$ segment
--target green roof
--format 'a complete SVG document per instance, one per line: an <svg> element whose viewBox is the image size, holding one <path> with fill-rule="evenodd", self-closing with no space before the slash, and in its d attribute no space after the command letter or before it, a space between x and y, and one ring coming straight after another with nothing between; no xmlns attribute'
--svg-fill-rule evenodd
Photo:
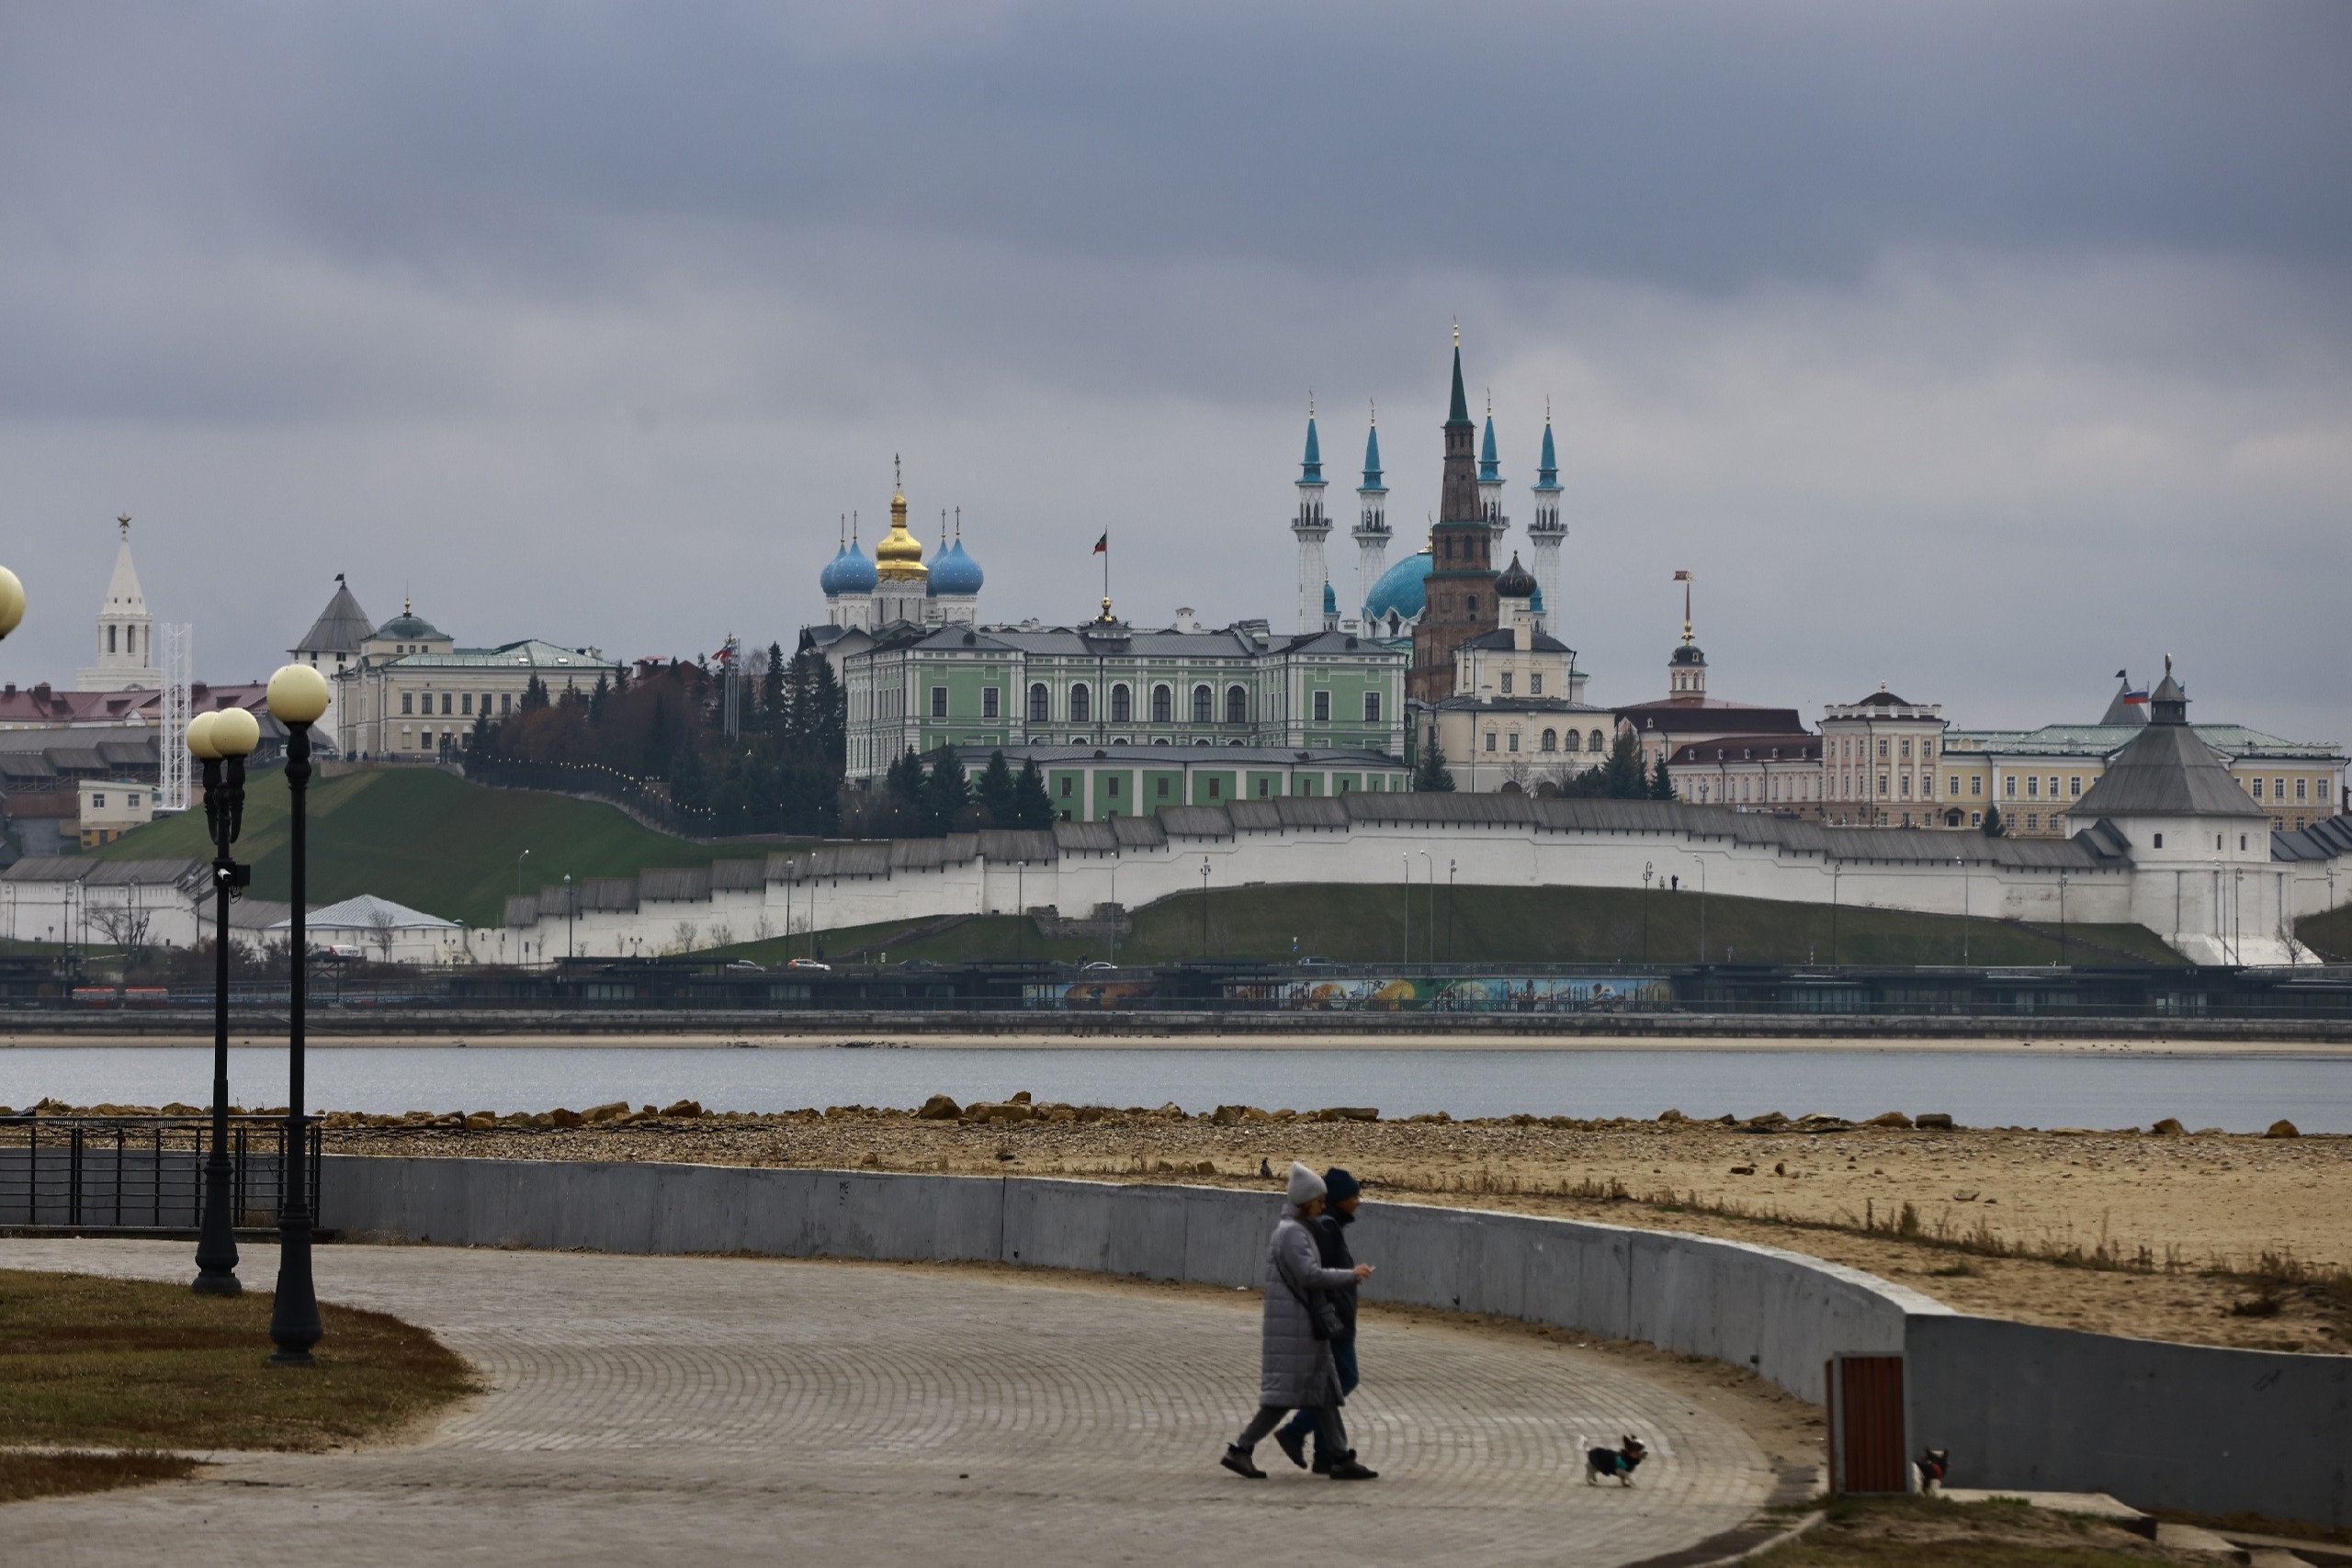
<svg viewBox="0 0 2352 1568"><path fill-rule="evenodd" d="M2054 756L2112 757L2144 732L2142 724L2113 725L2052 725L2030 730L1950 730L1943 740L1946 751L1999 752ZM2232 758L2249 755L2299 759L2341 765L2342 747L2333 742L2293 742L2235 724L2199 725L2189 727L2206 744Z"/></svg>

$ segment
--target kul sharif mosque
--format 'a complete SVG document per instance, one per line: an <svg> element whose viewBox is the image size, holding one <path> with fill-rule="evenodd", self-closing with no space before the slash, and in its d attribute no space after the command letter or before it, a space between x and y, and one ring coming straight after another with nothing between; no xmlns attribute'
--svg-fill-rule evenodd
<svg viewBox="0 0 2352 1568"><path fill-rule="evenodd" d="M1375 412L1369 420L1355 523L1350 532L1357 547L1353 592L1343 598L1332 576L1326 548L1333 526L1328 516L1317 419L1310 406L1292 529L1297 549L1294 628L1302 633L1335 630L1392 641L1410 639L1425 616L1438 540L1434 530L1420 549L1392 564L1386 559L1392 538ZM820 645L837 641L842 630L874 634L896 624L925 628L978 625L978 598L986 576L961 539L960 508L952 525L943 512L939 552L926 563L923 547L909 529L903 486L895 479L888 530L868 558L861 546L854 513L844 520L836 552L818 580L827 605L825 626L809 628ZM1527 542L1530 557L1526 570L1536 585L1530 604L1539 630L1549 633L1547 607L1559 602L1560 549L1565 540L1554 433L1547 407ZM1476 513L1498 543L1508 530L1498 448L1490 397L1476 461ZM1457 344L1449 433L1466 418ZM1498 625L1492 596L1485 624Z"/></svg>

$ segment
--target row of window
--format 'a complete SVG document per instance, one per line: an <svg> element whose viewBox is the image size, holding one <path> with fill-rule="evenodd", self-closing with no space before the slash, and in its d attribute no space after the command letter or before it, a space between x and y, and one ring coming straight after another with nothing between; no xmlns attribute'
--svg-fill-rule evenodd
<svg viewBox="0 0 2352 1568"><path fill-rule="evenodd" d="M2288 780L2279 776L2269 781L2271 787L2270 798L2280 801L2287 799ZM2293 779L2293 797L2298 802L2306 802L2310 797L2307 792L2310 781L2302 776ZM2252 797L2257 799L2265 798L2264 779L2256 776L2250 780Z"/></svg>
<svg viewBox="0 0 2352 1568"><path fill-rule="evenodd" d="M1587 738L1574 728L1564 732L1548 728L1542 730L1537 739L1541 751L1546 753L1560 751L1577 752L1587 745ZM1598 753L1606 750L1603 730L1596 728L1589 732L1589 744L1590 751ZM1508 751L1517 754L1521 750L1521 733L1514 728L1505 735ZM1484 733L1484 750L1490 753L1498 750L1498 730L1490 727Z"/></svg>
<svg viewBox="0 0 2352 1568"><path fill-rule="evenodd" d="M1074 682L1067 693L1066 714L1070 724L1094 723L1094 691L1087 682ZM1136 722L1133 690L1124 682L1110 687L1107 721L1115 725ZM1194 685L1190 697L1191 722L1204 725L1216 722L1216 694L1207 683ZM1039 725L1053 721L1052 691L1041 681L1028 687L1027 721ZM1249 692L1243 685L1234 684L1224 692L1224 723L1244 724L1250 721ZM1150 723L1175 723L1175 692L1169 684L1158 684L1150 692ZM945 685L930 688L930 712L933 719L950 718L950 691ZM1327 690L1312 693L1313 721L1326 724L1332 721L1332 693ZM1365 692L1362 698L1363 722L1380 724L1383 705L1380 692ZM999 717L1000 688L987 687L981 691L981 718Z"/></svg>
<svg viewBox="0 0 2352 1568"><path fill-rule="evenodd" d="M452 693L445 691L438 694L438 713L444 716L460 714L470 716L477 713L475 693ZM435 694L403 692L401 695L401 712L404 716L419 712L429 716L434 713ZM502 717L513 712L514 693L499 693L497 712ZM480 713L486 716L492 712L492 693L480 693ZM412 705L421 699L421 708Z"/></svg>
<svg viewBox="0 0 2352 1568"><path fill-rule="evenodd" d="M1528 695L1544 695L1543 673L1539 671L1529 671ZM1514 694L1514 673L1510 671L1504 671L1499 673L1499 691L1501 694L1510 695Z"/></svg>
<svg viewBox="0 0 2352 1568"><path fill-rule="evenodd" d="M1851 761L1865 754L1862 739L1849 735L1832 737L1830 755L1837 760ZM1913 757L1913 739L1908 737L1898 738L1894 750L1891 754L1889 738L1877 738L1875 752L1877 760L1887 761L1896 757L1906 761ZM1918 756L1931 760L1937 753L1937 742L1933 737L1918 739Z"/></svg>

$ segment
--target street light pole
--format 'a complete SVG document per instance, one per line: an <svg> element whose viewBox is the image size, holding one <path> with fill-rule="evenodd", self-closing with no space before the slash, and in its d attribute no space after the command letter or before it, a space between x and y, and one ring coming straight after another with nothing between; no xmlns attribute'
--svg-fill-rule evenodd
<svg viewBox="0 0 2352 1568"><path fill-rule="evenodd" d="M1699 923L1699 948L1700 959L1702 964L1707 963L1708 950L1706 936L1706 911L1707 880L1706 863L1702 855L1693 852L1692 857L1700 874L1702 887Z"/></svg>
<svg viewBox="0 0 2352 1568"><path fill-rule="evenodd" d="M281 667L269 682L268 701L272 713L288 729L286 774L289 789L290 915L289 1070L280 1213L280 1264L270 1332L277 1348L273 1365L312 1366L311 1349L322 1336L311 1270L311 1215L309 1205L304 1063L306 1019L307 929L306 791L310 776L310 728L328 707L332 694L322 675L311 665L290 664Z"/></svg>
<svg viewBox="0 0 2352 1568"><path fill-rule="evenodd" d="M1435 900L1434 860L1428 851L1419 852L1428 863L1429 886L1429 905L1427 924L1428 929L1429 961L1432 965L1436 963L1434 931Z"/></svg>
<svg viewBox="0 0 2352 1568"><path fill-rule="evenodd" d="M563 880L565 894L567 922L567 961L576 956L573 938L576 904L573 894L571 873L566 872Z"/></svg>
<svg viewBox="0 0 2352 1568"><path fill-rule="evenodd" d="M2067 966L2068 956L2065 904L2065 897L2068 876L2063 868L2058 874L2059 890L2059 905L2061 944L2061 966Z"/></svg>
<svg viewBox="0 0 2352 1568"><path fill-rule="evenodd" d="M1211 873L1211 864L1208 857L1204 855L1200 868L1203 886L1203 918L1202 957L1204 964L1207 962L1209 953L1210 908L1209 902L1209 880Z"/></svg>
<svg viewBox="0 0 2352 1568"><path fill-rule="evenodd" d="M209 1155L206 1160L204 1202L196 1259L200 1272L191 1287L198 1293L230 1296L241 1294L232 1201L232 1172L228 1154L228 930L232 899L249 880L249 869L233 862L231 847L241 832L245 760L258 739L258 724L245 709L231 708L195 716L185 730L187 749L202 764L203 802L209 833L216 851L211 869L215 890L215 1030Z"/></svg>
<svg viewBox="0 0 2352 1568"><path fill-rule="evenodd" d="M1654 872L1652 863L1645 862L1642 876L1644 890L1642 904L1642 962L1645 964L1649 962L1648 950L1649 923L1647 900Z"/></svg>
<svg viewBox="0 0 2352 1568"><path fill-rule="evenodd" d="M1403 903L1401 912L1402 946L1400 963L1409 965L1409 863L1411 855L1409 852L1400 855L1404 869L1403 881Z"/></svg>

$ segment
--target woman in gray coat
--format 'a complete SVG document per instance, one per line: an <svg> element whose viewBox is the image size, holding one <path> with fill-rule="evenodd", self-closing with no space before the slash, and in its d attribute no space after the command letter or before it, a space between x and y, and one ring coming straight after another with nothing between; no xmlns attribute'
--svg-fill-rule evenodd
<svg viewBox="0 0 2352 1568"><path fill-rule="evenodd" d="M1295 1161L1291 1167L1283 1214L1270 1238L1261 1334L1261 1409L1220 1460L1224 1467L1252 1480L1265 1477L1251 1457L1255 1446L1295 1407L1315 1410L1326 1453L1351 1456L1333 1463L1328 1472L1332 1480L1370 1480L1377 1473L1352 1460L1340 1415L1342 1395L1329 1341L1317 1337L1313 1307L1322 1292L1351 1286L1373 1272L1367 1264L1341 1269L1322 1267L1315 1241L1303 1223L1319 1213L1328 1190L1322 1179Z"/></svg>

